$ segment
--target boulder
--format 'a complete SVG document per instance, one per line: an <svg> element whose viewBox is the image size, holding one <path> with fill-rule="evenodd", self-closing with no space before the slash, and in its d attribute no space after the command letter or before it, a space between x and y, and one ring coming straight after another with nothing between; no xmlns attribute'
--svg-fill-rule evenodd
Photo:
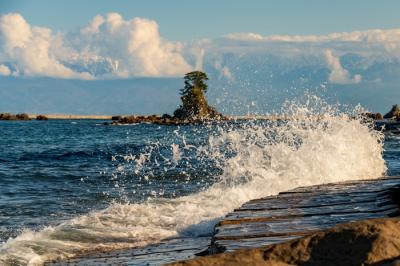
<svg viewBox="0 0 400 266"><path fill-rule="evenodd" d="M17 120L23 120L25 121L30 120L29 115L25 113L21 113L16 115Z"/></svg>
<svg viewBox="0 0 400 266"><path fill-rule="evenodd" d="M17 119L16 116L9 113L0 113L0 120L15 120Z"/></svg>
<svg viewBox="0 0 400 266"><path fill-rule="evenodd" d="M120 120L122 117L123 116L118 115L117 116L113 116L112 115L111 120L116 121Z"/></svg>
<svg viewBox="0 0 400 266"><path fill-rule="evenodd" d="M164 119L170 119L173 117L171 115L167 114L163 114L161 118Z"/></svg>
<svg viewBox="0 0 400 266"><path fill-rule="evenodd" d="M399 218L381 218L343 224L334 227L305 237L287 242L276 244L254 249L241 250L210 256L199 257L191 260L172 263L167 265L184 266L194 266L239 265L306 265L340 265L344 266L351 265L398 265L396 260L400 259L400 222Z"/></svg>
<svg viewBox="0 0 400 266"><path fill-rule="evenodd" d="M15 115L8 113L0 113L0 120L22 120L26 121L30 120L29 115L25 113L23 113Z"/></svg>
<svg viewBox="0 0 400 266"><path fill-rule="evenodd" d="M396 104L394 105L393 105L391 109L388 113L383 116L383 118L388 119L396 118L400 118L400 107Z"/></svg>
<svg viewBox="0 0 400 266"><path fill-rule="evenodd" d="M370 113L366 112L368 113L362 113L361 116L367 118L375 120L382 120L383 118L382 114L380 113Z"/></svg>
<svg viewBox="0 0 400 266"><path fill-rule="evenodd" d="M36 117L36 121L37 120L45 121L49 119L44 115L37 115Z"/></svg>

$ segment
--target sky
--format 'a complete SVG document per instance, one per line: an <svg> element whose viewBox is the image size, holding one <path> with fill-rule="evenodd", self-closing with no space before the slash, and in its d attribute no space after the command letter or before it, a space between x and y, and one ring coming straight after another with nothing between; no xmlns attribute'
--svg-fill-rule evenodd
<svg viewBox="0 0 400 266"><path fill-rule="evenodd" d="M73 0L65 1L43 0L0 0L0 13L20 12L31 24L49 27L55 30L69 31L78 28L86 23L95 15L116 12L127 18L136 17L148 18L156 21L161 25L160 30L163 36L169 39L177 41L187 41L202 38L214 38L233 32L256 32L262 35L290 35L327 34L333 32L364 30L376 28L384 29L395 28L399 27L399 18L400 2L396 0L382 0L378 1L366 0L299 0L251 0L247 1L233 0L204 0L200 1L162 0L131 1L121 0Z"/></svg>
<svg viewBox="0 0 400 266"><path fill-rule="evenodd" d="M194 70L202 70L208 73L210 80L209 98L213 104L227 112L241 114L249 111L265 113L277 108L291 97L297 97L306 91L320 94L331 101L354 105L359 103L370 110L383 111L400 99L400 16L400 1L285 0L275 1L194 1L162 0L132 1L120 0L108 1L0 0L0 111L95 113L159 113L171 111L179 102L178 94L184 73ZM162 91L163 95L156 105L148 104L153 97L157 97ZM90 99L101 99L103 105L98 105ZM129 99L128 95L135 95L135 99Z"/></svg>

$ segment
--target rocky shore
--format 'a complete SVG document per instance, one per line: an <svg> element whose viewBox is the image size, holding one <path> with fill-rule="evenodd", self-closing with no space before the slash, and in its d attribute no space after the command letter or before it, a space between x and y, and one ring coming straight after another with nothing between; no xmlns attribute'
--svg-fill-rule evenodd
<svg viewBox="0 0 400 266"><path fill-rule="evenodd" d="M17 120L26 121L31 120L30 116L29 115L25 113L17 114L4 113L0 113L0 120Z"/></svg>
<svg viewBox="0 0 400 266"><path fill-rule="evenodd" d="M205 265L390 265L394 265L395 261L400 258L400 216L399 205L400 177L388 177L372 180L352 181L298 188L275 195L250 201L225 216L217 223L212 237L207 236L192 238L188 237L168 239L146 247L93 253L61 261L50 262L46 265L56 266L67 265L163 265L167 263L178 266L187 265L192 266Z"/></svg>
<svg viewBox="0 0 400 266"><path fill-rule="evenodd" d="M111 122L105 122L104 125L120 125L129 124L148 123L162 125L182 125L197 124L212 123L226 121L230 120L226 117L221 115L217 117L211 118L181 118L175 117L168 115L158 116L160 115L138 116L133 115L129 116L114 116Z"/></svg>
<svg viewBox="0 0 400 266"><path fill-rule="evenodd" d="M309 187L302 187L273 196L251 201L229 214L216 225L214 235L208 251L203 253L209 255L170 264L176 266L249 265L388 265L400 265L400 231L399 202L400 180L397 176L383 179L348 182Z"/></svg>
<svg viewBox="0 0 400 266"><path fill-rule="evenodd" d="M230 253L224 253L211 256L207 256L185 261L168 264L172 266L205 266L228 265L250 265L254 266L261 265L269 265L273 266L286 265L330 265L334 266L339 265L345 266L350 265L400 265L400 218L382 218L342 224L334 227L302 238L286 242L253 249L240 250Z"/></svg>

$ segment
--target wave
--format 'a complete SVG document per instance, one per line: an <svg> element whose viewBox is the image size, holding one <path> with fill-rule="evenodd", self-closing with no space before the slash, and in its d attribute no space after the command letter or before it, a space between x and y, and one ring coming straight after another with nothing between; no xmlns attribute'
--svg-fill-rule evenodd
<svg viewBox="0 0 400 266"><path fill-rule="evenodd" d="M291 104L286 107L292 120L269 123L250 122L241 126L223 127L209 136L207 145L196 148L198 157L210 159L223 171L218 180L213 185L202 191L175 199L155 198L139 204L114 204L103 210L89 213L53 227L49 226L38 232L27 230L15 238L9 240L0 246L0 263L8 265L40 265L49 260L70 257L89 251L142 246L170 237L181 236L198 236L210 234L217 219L249 200L276 194L296 187L349 180L378 178L387 170L382 156L383 148L383 134L373 130L371 126L347 114L341 113L335 108L325 105L317 108L307 105ZM172 146L175 161L182 160L181 150L186 147Z"/></svg>

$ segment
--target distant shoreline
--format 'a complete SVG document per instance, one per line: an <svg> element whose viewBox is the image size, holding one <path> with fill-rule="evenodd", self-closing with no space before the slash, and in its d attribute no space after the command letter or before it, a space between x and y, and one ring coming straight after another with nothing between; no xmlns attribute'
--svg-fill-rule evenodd
<svg viewBox="0 0 400 266"><path fill-rule="evenodd" d="M129 117L138 117L139 119L146 120L146 118L152 118L150 117L160 118L163 116L159 115L134 115L130 114L106 115L92 115L70 114L43 114L25 113L25 115L29 117L30 120L35 120L39 116L43 116L49 119L54 120L72 120L70 119L83 120L87 119L90 120L118 120L118 118ZM225 121L250 120L270 120L268 121L285 120L302 119L305 117L303 116L279 115L264 114L266 115L225 115ZM1 114L10 114L8 113L0 113ZM376 120L382 120L380 119L373 119ZM1 120L5 119L0 119Z"/></svg>
<svg viewBox="0 0 400 266"><path fill-rule="evenodd" d="M129 115L90 115L68 114L28 114L30 119L34 119L39 115L43 115L45 116L49 119L66 119L64 120L73 119L82 119L105 120L112 120L113 117L122 117L131 116ZM227 120L269 120L290 119L294 117L283 115L226 115ZM150 116L152 115L140 115L146 117ZM161 117L161 115L156 115L157 117Z"/></svg>
<svg viewBox="0 0 400 266"><path fill-rule="evenodd" d="M113 116L111 115L83 115L63 114L28 114L30 119L34 119L39 115L43 115L47 117L49 119L84 119L103 120L111 120Z"/></svg>

